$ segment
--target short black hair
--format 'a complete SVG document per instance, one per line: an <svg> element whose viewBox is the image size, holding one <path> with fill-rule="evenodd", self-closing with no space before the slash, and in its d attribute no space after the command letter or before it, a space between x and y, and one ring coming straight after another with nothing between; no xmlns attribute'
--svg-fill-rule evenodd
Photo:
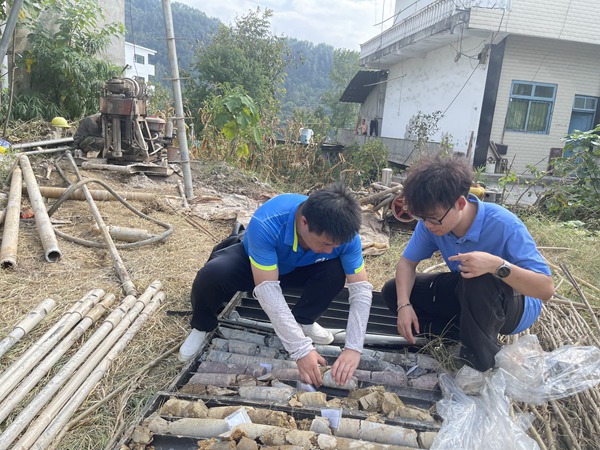
<svg viewBox="0 0 600 450"><path fill-rule="evenodd" d="M351 241L360 230L361 220L361 209L359 204L350 189L339 183L335 183L312 193L302 205L301 210L302 215L306 218L308 225L309 231L319 235L324 234L336 243L347 243Z"/></svg>
<svg viewBox="0 0 600 450"><path fill-rule="evenodd" d="M403 184L402 196L410 212L422 217L432 214L438 208L450 208L460 196L467 196L471 187L473 176L473 168L467 159L458 155L444 156L422 156L408 171L408 175Z"/></svg>

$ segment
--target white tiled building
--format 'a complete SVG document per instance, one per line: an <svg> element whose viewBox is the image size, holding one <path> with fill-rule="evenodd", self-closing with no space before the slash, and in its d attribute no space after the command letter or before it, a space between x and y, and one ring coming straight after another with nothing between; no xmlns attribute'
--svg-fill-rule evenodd
<svg viewBox="0 0 600 450"><path fill-rule="evenodd" d="M506 157L518 173L525 171L528 164L545 170L552 148L555 153L564 145L563 137L573 129L588 130L600 121L600 28L586 0L396 0L396 15L393 25L361 46L360 63L367 68L388 71L387 82L365 86L369 93L361 108L361 118L380 118L379 130L382 137L405 138L410 119L420 111L427 114L442 110L443 114L435 140L441 139L442 134L449 133L456 151L466 152L471 136L474 166L482 166L489 155L489 141L506 146Z"/></svg>
<svg viewBox="0 0 600 450"><path fill-rule="evenodd" d="M150 82L155 74L155 66L150 63L150 58L157 53L155 50L150 49L134 44L125 41L125 57L127 68L125 72L125 76L131 78L143 78L146 83Z"/></svg>

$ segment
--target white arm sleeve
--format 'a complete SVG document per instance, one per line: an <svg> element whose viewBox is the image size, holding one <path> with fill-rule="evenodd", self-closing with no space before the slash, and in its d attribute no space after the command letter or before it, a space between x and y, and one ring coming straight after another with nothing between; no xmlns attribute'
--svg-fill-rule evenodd
<svg viewBox="0 0 600 450"><path fill-rule="evenodd" d="M346 337L345 348L355 350L362 353L367 324L369 317L372 300L372 293L373 287L368 281L363 281L348 284L349 296L349 314L346 332Z"/></svg>
<svg viewBox="0 0 600 450"><path fill-rule="evenodd" d="M253 294L269 318L277 335L288 353L293 360L298 360L309 354L314 349L311 338L305 336L302 330L296 321L283 295L278 281L264 281L254 288Z"/></svg>

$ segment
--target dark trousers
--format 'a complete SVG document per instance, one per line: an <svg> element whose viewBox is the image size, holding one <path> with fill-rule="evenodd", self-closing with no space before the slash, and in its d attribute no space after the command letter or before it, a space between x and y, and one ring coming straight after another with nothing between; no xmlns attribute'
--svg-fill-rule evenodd
<svg viewBox="0 0 600 450"><path fill-rule="evenodd" d="M217 327L218 322L216 317L219 311L232 297L237 291L252 291L255 287L249 259L241 242L212 253L210 258L203 268L199 270L192 285L191 298L193 313L191 324L193 328L203 331L211 331ZM346 277L340 259L336 258L330 260L298 268L288 274L280 275L279 279L282 289L291 288L299 288L303 290L300 298L291 311L299 324L310 324L316 321L327 309L336 295L343 289Z"/></svg>
<svg viewBox="0 0 600 450"><path fill-rule="evenodd" d="M490 274L470 279L464 278L457 272L444 273L417 274L410 300L418 319L421 333L430 334L454 340L458 340L462 343L460 357L477 370L484 371L494 366L494 356L499 351L498 334L510 334L518 325L522 316L524 307L524 298L500 279ZM397 315L397 297L395 280L391 279L382 288L382 295L391 311Z"/></svg>

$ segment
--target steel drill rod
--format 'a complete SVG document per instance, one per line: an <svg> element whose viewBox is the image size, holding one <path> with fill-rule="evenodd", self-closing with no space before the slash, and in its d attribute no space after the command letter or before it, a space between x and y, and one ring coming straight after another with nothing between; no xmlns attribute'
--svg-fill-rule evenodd
<svg viewBox="0 0 600 450"><path fill-rule="evenodd" d="M108 353L100 359L93 358L87 361L71 379L67 385L56 396L40 415L36 421L32 430L28 430L26 434L17 445L22 441L26 441L28 435L33 436L37 434L35 442L30 448L34 450L46 450L62 429L108 371L113 361L120 355L150 317L158 310L165 298L165 294L161 291L156 294L140 313L133 323L117 341L113 343ZM38 422L49 423L47 427L43 425L38 425Z"/></svg>
<svg viewBox="0 0 600 450"><path fill-rule="evenodd" d="M22 173L19 167L15 167L13 171L10 188L2 239L2 243L0 249L0 267L4 269L7 268L15 268L17 264L17 254L21 204L22 186Z"/></svg>
<svg viewBox="0 0 600 450"><path fill-rule="evenodd" d="M62 255L59 249L56 237L35 177L28 158L24 155L19 155L19 162L22 170L31 204L35 217L35 221L45 254L47 262L57 262Z"/></svg>
<svg viewBox="0 0 600 450"><path fill-rule="evenodd" d="M18 386L5 401L0 404L0 422L2 422L12 411L27 395L37 384L41 379L45 377L54 366L63 356L69 348L73 346L86 331L112 306L115 301L115 294L108 294L105 298L88 313L75 327L32 371Z"/></svg>
<svg viewBox="0 0 600 450"><path fill-rule="evenodd" d="M56 302L52 298L47 298L38 304L27 316L27 317L14 327L13 331L5 338L0 343L0 357L6 353L9 349L25 335L28 333L48 315L56 306Z"/></svg>
<svg viewBox="0 0 600 450"><path fill-rule="evenodd" d="M137 291L118 252L118 251L111 237L107 227L91 195L88 186L84 184L81 188L84 194L101 233L113 262L113 266L116 271L118 276L121 281L123 290L126 295L136 295ZM82 178L72 154L66 151L66 155L73 167L78 181L82 181Z"/></svg>
<svg viewBox="0 0 600 450"><path fill-rule="evenodd" d="M74 310L64 315L55 326L26 351L25 353L3 372L0 378L0 400L3 400L12 390L36 365L82 318L90 310L95 306L105 293L102 289L94 289L77 302Z"/></svg>
<svg viewBox="0 0 600 450"><path fill-rule="evenodd" d="M101 351L105 355L114 342L120 337L159 290L162 286L161 281L154 281L138 299L132 296L125 297L120 306L110 314L96 331L67 362L0 435L0 450L6 450L11 444L69 379L74 373L95 355L99 355ZM36 435L32 440L38 439Z"/></svg>

